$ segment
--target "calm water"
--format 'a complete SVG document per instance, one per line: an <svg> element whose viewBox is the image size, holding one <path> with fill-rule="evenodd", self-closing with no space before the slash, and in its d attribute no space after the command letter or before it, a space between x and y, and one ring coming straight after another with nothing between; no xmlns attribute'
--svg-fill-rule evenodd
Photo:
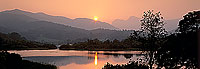
<svg viewBox="0 0 200 69"><path fill-rule="evenodd" d="M129 62L131 60L138 60L136 59L143 56L139 55L142 52L138 51L86 51L68 50L60 50L56 49L54 50L32 50L14 51L10 51L8 52L16 53L20 54L23 58L25 60L29 60L35 62L43 63L47 64L51 64L55 65L60 69L100 69L108 62L114 64L125 64Z"/></svg>

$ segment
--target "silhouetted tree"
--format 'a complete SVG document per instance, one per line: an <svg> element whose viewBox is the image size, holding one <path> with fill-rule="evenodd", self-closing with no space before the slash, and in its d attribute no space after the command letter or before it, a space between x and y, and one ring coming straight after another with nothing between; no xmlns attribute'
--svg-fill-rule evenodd
<svg viewBox="0 0 200 69"><path fill-rule="evenodd" d="M178 32L180 33L175 33L168 36L164 39L168 39L167 40L163 46L159 49L157 55L155 56L158 67L159 68L165 67L167 69L179 69L184 66L187 69L197 69L198 61L197 63L198 55L198 33L199 25L198 20L200 19L199 16L200 13L195 11L194 12L190 12L183 17L183 18L179 23L179 27Z"/></svg>
<svg viewBox="0 0 200 69"><path fill-rule="evenodd" d="M200 11L192 11L194 12L190 12L184 16L183 15L183 19L179 22L179 30L181 33L185 33L189 32L193 31L191 32L195 32L200 28L199 23L200 25Z"/></svg>
<svg viewBox="0 0 200 69"><path fill-rule="evenodd" d="M149 61L150 69L152 69L152 67L154 63L154 55L159 47L158 46L156 43L156 41L159 41L160 39L165 37L166 35L166 31L163 26L164 26L164 22L163 17L162 17L160 12L155 13L154 14L152 9L152 11L150 10L146 12L145 11L141 21L142 25L141 23L141 30L147 35L143 37L147 37L147 43L146 41L147 45L148 51L146 51L149 56L147 57L149 57Z"/></svg>
<svg viewBox="0 0 200 69"><path fill-rule="evenodd" d="M3 40L0 36L0 47L3 46Z"/></svg>

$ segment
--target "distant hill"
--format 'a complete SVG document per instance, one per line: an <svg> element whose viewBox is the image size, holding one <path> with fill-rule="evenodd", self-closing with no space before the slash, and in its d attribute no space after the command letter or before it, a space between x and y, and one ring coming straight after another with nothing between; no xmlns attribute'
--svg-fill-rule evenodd
<svg viewBox="0 0 200 69"><path fill-rule="evenodd" d="M115 30L101 29L96 29L94 30L89 31L91 32L91 37L100 39L101 40L108 40L106 39L112 40L116 39L121 40L126 39L130 34L131 33L135 30L122 30L124 31Z"/></svg>
<svg viewBox="0 0 200 69"><path fill-rule="evenodd" d="M117 19L112 22L112 25L120 29L137 30L140 29L141 25L140 23L142 22L140 22L141 18L138 18L134 16L130 16L132 17L128 17L130 18L126 20ZM165 26L163 26L167 29L165 30L172 31L178 28L178 25L180 18L179 19L165 20L164 23L165 21Z"/></svg>
<svg viewBox="0 0 200 69"><path fill-rule="evenodd" d="M11 11L6 11L0 12L0 32L7 33L13 32L17 32L21 34L21 35L25 37L29 40L37 41L41 42L45 42L62 43L66 43L75 42L84 41L88 39L93 39L97 38L102 40L111 39L120 39L118 40L124 39L128 36L130 35L131 31L121 31L105 29L101 28L102 29L87 30L79 28L68 26L65 25L52 22L40 20L41 19L36 19L32 17L25 15L25 14L30 12L23 12L24 14L22 14L18 13L23 11L19 10L14 10ZM86 22L86 23L91 21L93 20L81 18L78 18L73 20L77 21ZM14 11L16 12L15 13L10 13ZM95 23L98 24L99 24L99 22ZM88 24L90 24L89 22ZM83 24L82 26L84 26Z"/></svg>
<svg viewBox="0 0 200 69"><path fill-rule="evenodd" d="M112 25L118 28L123 29L132 30L136 30L140 29L140 18L134 17L136 16L132 16L130 17L126 20L117 19L112 22Z"/></svg>
<svg viewBox="0 0 200 69"><path fill-rule="evenodd" d="M179 20L181 20L181 18L176 19L166 20L165 19L165 24L166 22L165 27L168 31L174 31L178 28Z"/></svg>
<svg viewBox="0 0 200 69"><path fill-rule="evenodd" d="M105 22L97 21L95 22L94 20L86 18L75 18L77 19L73 19L71 23L68 23L69 26L80 28L88 30L91 30L100 28L105 29L115 30L119 29Z"/></svg>
<svg viewBox="0 0 200 69"><path fill-rule="evenodd" d="M71 19L66 17L60 16L52 16L41 12L37 13L35 13L24 11L19 9L16 9L12 10L2 11L5 13L20 14L22 14L30 17L36 19L44 21L47 21L55 23L62 24L68 26L70 26L83 29L90 30L100 28L109 29L113 30L116 29L118 29L113 26L105 22L101 22L101 21L94 22L94 20L86 18L81 18Z"/></svg>
<svg viewBox="0 0 200 69"><path fill-rule="evenodd" d="M5 30L0 32L8 33L11 32L18 32L24 36L28 39L32 40L41 41L45 40L46 41L57 41L70 39L72 40L81 37L81 38L88 37L89 32L86 30L72 27L63 25L50 22L45 21L41 21L27 16L22 14L5 13L0 13L0 28L4 28Z"/></svg>

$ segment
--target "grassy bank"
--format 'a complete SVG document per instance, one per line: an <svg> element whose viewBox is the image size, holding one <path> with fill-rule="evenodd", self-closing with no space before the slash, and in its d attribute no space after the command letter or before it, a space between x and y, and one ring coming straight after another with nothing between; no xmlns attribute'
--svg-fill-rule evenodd
<svg viewBox="0 0 200 69"><path fill-rule="evenodd" d="M42 64L38 63L25 60L22 60L22 58L19 54L11 53L5 51L1 51L0 54L0 69L57 69L57 67L53 65L46 64Z"/></svg>

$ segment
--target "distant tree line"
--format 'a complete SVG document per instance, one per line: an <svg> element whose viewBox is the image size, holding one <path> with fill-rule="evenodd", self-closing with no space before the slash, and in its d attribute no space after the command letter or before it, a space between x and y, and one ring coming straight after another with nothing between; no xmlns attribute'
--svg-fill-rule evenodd
<svg viewBox="0 0 200 69"><path fill-rule="evenodd" d="M137 62L128 62L130 63L120 65L116 64L117 65L113 65L109 63L108 63L101 69L149 69L149 66L144 64L141 64Z"/></svg>
<svg viewBox="0 0 200 69"><path fill-rule="evenodd" d="M13 33L3 34L5 33L0 33L0 50L16 50L31 49L56 49L56 46L52 44L48 44L36 42L34 41L30 41L23 37L19 34L15 32L11 32Z"/></svg>
<svg viewBox="0 0 200 69"><path fill-rule="evenodd" d="M84 42L80 42L72 44L67 44L61 45L60 49L64 50L64 49L68 50L66 49L74 49L81 50L79 49L86 50L139 50L141 46L140 47L141 43L131 39L132 38L129 38L121 41L120 41L116 39L112 41L108 40L104 41L97 40L99 39L88 40Z"/></svg>

